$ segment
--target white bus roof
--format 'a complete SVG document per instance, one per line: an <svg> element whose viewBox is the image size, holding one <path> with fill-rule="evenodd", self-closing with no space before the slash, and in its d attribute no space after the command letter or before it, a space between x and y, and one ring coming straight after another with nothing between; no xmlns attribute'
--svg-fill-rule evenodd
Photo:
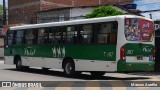
<svg viewBox="0 0 160 90"><path fill-rule="evenodd" d="M18 26L10 27L10 30L19 30L26 29L41 28L45 27L60 26L64 26L71 25L82 24L86 23L84 24L91 23L99 22L112 21L117 21L118 18L141 18L151 21L153 20L140 16L132 15L118 15L116 16L103 17L97 18L86 19L74 20L70 21L56 22L42 23L38 24L34 24L24 25Z"/></svg>

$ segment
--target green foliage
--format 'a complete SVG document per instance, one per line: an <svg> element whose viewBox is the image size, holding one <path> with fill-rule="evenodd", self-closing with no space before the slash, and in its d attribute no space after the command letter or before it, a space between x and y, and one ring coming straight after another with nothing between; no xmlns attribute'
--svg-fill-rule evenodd
<svg viewBox="0 0 160 90"><path fill-rule="evenodd" d="M119 11L116 9L110 6L100 6L102 7L95 8L92 13L86 15L85 18L93 18L102 17L111 16L120 15L124 15L124 13L120 11Z"/></svg>
<svg viewBox="0 0 160 90"><path fill-rule="evenodd" d="M0 5L0 15L4 14L3 13L3 7L4 6Z"/></svg>

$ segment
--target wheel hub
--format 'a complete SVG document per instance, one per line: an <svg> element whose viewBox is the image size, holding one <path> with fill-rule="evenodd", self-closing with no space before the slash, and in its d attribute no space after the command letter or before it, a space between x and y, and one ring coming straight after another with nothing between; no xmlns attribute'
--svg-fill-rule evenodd
<svg viewBox="0 0 160 90"><path fill-rule="evenodd" d="M71 73L72 69L72 67L70 63L67 63L66 67L66 71L69 75Z"/></svg>

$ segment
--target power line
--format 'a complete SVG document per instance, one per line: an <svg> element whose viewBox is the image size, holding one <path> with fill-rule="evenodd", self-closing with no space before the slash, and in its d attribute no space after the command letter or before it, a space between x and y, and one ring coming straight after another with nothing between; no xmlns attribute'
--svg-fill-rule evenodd
<svg viewBox="0 0 160 90"><path fill-rule="evenodd" d="M142 11L139 13L143 13L154 12L160 11L160 9L155 9L157 10L152 10Z"/></svg>

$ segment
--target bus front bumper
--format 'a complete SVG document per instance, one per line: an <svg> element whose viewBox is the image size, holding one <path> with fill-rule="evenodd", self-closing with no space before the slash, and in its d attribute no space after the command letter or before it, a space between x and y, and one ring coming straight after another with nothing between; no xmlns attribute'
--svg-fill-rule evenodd
<svg viewBox="0 0 160 90"><path fill-rule="evenodd" d="M136 63L134 62L128 62L120 60L119 59L117 66L117 70L118 72L122 72L135 71L154 71L154 68L155 62L143 62L139 63L141 62Z"/></svg>

